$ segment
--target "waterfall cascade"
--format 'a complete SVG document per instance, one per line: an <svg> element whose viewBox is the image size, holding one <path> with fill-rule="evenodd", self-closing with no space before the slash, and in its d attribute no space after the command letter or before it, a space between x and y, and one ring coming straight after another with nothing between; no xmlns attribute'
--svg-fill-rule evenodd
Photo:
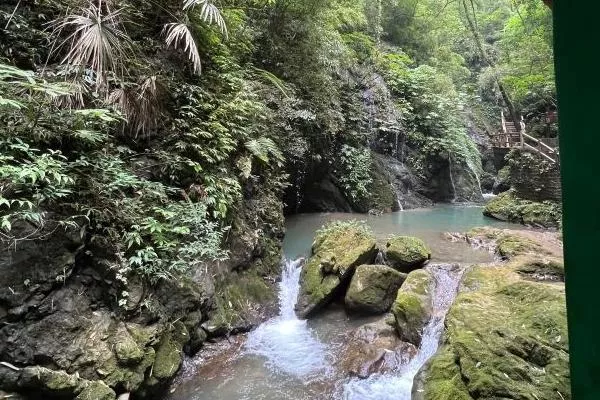
<svg viewBox="0 0 600 400"><path fill-rule="evenodd" d="M457 198L456 191L456 189L453 177L452 168L452 160L450 154L448 159L449 167L449 175L450 181L453 191L453 197L452 202L455 202Z"/></svg>
<svg viewBox="0 0 600 400"><path fill-rule="evenodd" d="M420 347L416 356L396 373L373 375L364 380L352 379L344 385L342 398L346 400L410 400L412 396L413 379L422 366L434 355L438 348L441 336L443 332L445 317L456 295L462 271L457 265L432 265L428 267L434 278L434 283L432 301L433 314L429 322L424 328Z"/></svg>
<svg viewBox="0 0 600 400"><path fill-rule="evenodd" d="M293 376L308 377L322 375L328 372L330 367L327 358L326 347L313 334L307 325L307 321L298 319L295 313L294 308L299 292L299 280L303 259L292 261L287 259L283 264L282 278L279 284L279 303L280 311L278 316L262 324L249 334L246 344L246 353L263 356L266 360L266 364L272 369L284 372Z"/></svg>

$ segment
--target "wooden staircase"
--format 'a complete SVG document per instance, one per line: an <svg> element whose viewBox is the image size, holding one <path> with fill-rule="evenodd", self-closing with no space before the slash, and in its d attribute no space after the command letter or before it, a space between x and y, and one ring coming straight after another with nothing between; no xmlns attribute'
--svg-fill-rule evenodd
<svg viewBox="0 0 600 400"><path fill-rule="evenodd" d="M540 155L547 160L553 163L559 163L559 151L558 147L548 145L542 139L538 139L527 134L523 118L522 116L518 126L512 121L507 121L502 111L501 115L502 123L502 132L492 136L492 141L493 147L505 149L518 148L536 153Z"/></svg>

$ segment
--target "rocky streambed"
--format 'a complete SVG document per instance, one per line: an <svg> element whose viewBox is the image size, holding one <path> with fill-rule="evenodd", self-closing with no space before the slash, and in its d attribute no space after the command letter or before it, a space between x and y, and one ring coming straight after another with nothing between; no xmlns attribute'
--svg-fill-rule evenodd
<svg viewBox="0 0 600 400"><path fill-rule="evenodd" d="M233 271L216 287L202 282L203 274L171 286L164 284L131 293L130 301L149 296L161 307L117 316L109 310L107 297L115 287L110 269L86 262L100 259L83 252L77 238L68 236L27 258L30 267L3 277L7 282L1 298L5 307L0 330L0 388L21 394L9 398L38 399L101 399L155 397L172 400L313 399L558 399L570 399L562 243L557 233L529 230L483 217L481 208L456 206L373 216L338 214L307 215L289 219L283 247L289 260L281 264L281 278L274 282L270 273L257 274L266 258L254 258L252 269ZM53 260L46 276L31 274L43 260ZM261 324L243 315L272 316ZM358 216L366 223L348 222ZM19 259L8 264L17 268Z"/></svg>
<svg viewBox="0 0 600 400"><path fill-rule="evenodd" d="M240 336L213 357L191 359L187 374L173 387L172 400L229 399L478 399L570 399L562 246L557 233L499 228L465 229L462 234L437 234L432 246L414 237L383 234L377 226L372 230L360 223L331 223L317 233L305 260L288 261L283 267L283 277L279 284L279 314L247 335ZM445 254L455 254L454 262L442 264L435 254L439 242ZM298 243L287 243L287 250L299 250ZM432 238L434 234L422 232L421 237Z"/></svg>

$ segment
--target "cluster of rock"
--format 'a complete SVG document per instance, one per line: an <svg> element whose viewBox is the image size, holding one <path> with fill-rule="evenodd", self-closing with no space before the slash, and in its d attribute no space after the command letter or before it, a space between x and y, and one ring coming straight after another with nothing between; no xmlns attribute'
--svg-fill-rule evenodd
<svg viewBox="0 0 600 400"><path fill-rule="evenodd" d="M334 223L318 233L312 248L312 255L304 267L301 277L301 287L296 309L299 316L309 318L333 301L343 299L348 312L368 314L381 314L389 310L400 288L407 279L408 273L423 266L430 260L431 252L420 239L406 236L396 236L389 239L384 246L378 248L375 236L364 226L358 224ZM383 259L386 263L374 264L376 259Z"/></svg>
<svg viewBox="0 0 600 400"><path fill-rule="evenodd" d="M340 367L352 375L364 377L376 372L392 371L415 355L421 339L422 330L430 318L431 308L430 288L432 284L431 274L423 268L431 259L431 252L424 242L418 238L405 236L394 236L379 244L373 234L365 226L355 223L333 223L318 232L312 248L312 254L302 270L300 293L296 308L298 315L309 319L332 302L342 302L350 315L382 315L379 320L361 327L352 333L340 357Z"/></svg>
<svg viewBox="0 0 600 400"><path fill-rule="evenodd" d="M475 246L495 252L499 259L495 263L465 267L456 297L448 312L438 351L417 373L413 386L413 399L441 400L526 399L570 399L568 342L561 240L557 232L535 232L479 228L464 234L448 235L451 240L464 240ZM325 228L317 236L309 259L302 274L300 300L296 309L300 315L309 318L334 301L343 301L348 312L382 316L377 321L363 325L349 334L337 363L342 373L364 378L372 374L397 371L417 354L422 338L423 330L432 317L434 278L431 268L422 268L430 258L429 250L419 239L394 236L381 247L370 232L360 225L337 224Z"/></svg>

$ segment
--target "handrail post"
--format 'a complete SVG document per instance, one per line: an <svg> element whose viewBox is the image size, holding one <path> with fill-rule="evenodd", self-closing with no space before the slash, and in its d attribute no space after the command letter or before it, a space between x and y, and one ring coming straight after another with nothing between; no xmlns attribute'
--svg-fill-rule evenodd
<svg viewBox="0 0 600 400"><path fill-rule="evenodd" d="M520 124L521 128L519 134L520 132L520 139L521 143L520 144L522 149L524 146L524 136L523 136L525 132L525 125L524 120L522 114L521 116Z"/></svg>

